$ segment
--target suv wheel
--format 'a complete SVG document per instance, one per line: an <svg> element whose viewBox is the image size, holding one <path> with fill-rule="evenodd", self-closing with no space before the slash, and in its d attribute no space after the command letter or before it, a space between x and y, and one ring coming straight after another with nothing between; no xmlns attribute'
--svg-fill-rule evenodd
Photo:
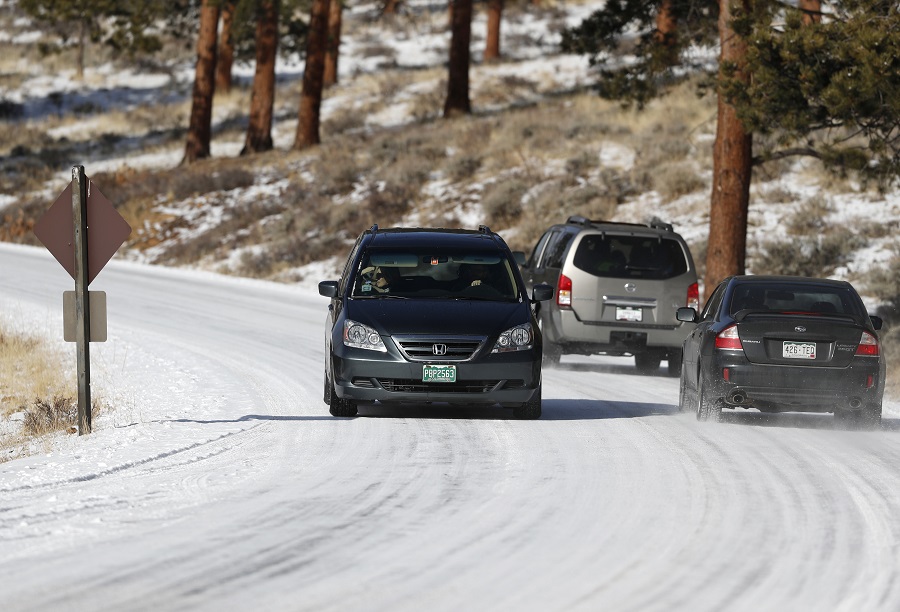
<svg viewBox="0 0 900 612"><path fill-rule="evenodd" d="M638 371L643 374L652 374L658 370L662 359L662 355L660 352L653 350L647 350L647 351L635 354L635 364Z"/></svg>
<svg viewBox="0 0 900 612"><path fill-rule="evenodd" d="M342 399L338 396L331 381L326 372L325 379L325 400L329 405L329 410L331 415L337 417L352 417L357 415L358 411L356 404L350 400Z"/></svg>
<svg viewBox="0 0 900 612"><path fill-rule="evenodd" d="M542 411L541 402L541 386L539 386L530 400L520 406L514 407L514 415L516 419L529 420L539 419Z"/></svg>

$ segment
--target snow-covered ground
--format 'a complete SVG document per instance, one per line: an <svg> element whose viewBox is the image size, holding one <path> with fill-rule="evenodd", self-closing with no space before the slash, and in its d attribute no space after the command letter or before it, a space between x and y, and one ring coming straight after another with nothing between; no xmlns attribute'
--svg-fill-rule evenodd
<svg viewBox="0 0 900 612"><path fill-rule="evenodd" d="M98 609L487 610L621 610L896 609L900 604L900 475L900 403L887 402L883 430L876 432L835 431L828 415L732 413L720 424L702 424L676 410L677 379L636 375L630 358L564 358L561 369L545 371L544 416L540 421L515 421L507 410L445 407L364 408L357 419L332 419L321 399L326 299L305 288L112 261L91 287L108 293L110 341L92 345L93 390L118 408L96 419L94 434L59 438L45 452L0 465L1 605L8 610ZM61 327L59 295L72 281L43 249L0 244L0 305L5 316Z"/></svg>
<svg viewBox="0 0 900 612"><path fill-rule="evenodd" d="M424 407L362 409L362 419L333 419L321 400L326 300L315 293L316 281L334 276L339 260L307 265L300 283L288 285L225 277L197 270L168 270L126 260L120 253L90 287L108 292L109 342L91 345L93 393L114 408L97 416L91 436L56 436L40 444L33 456L0 464L0 606L5 610L107 609L478 610L896 610L900 605L900 437L900 401L886 401L884 427L878 432L838 432L828 415L729 413L723 424L701 424L677 410L677 379L635 375L630 358L563 358L562 368L545 372L544 418L535 422L515 422L507 411ZM43 249L0 244L0 322L30 327L61 343L61 294L73 281ZM187 90L142 73L89 76L85 101L122 108L170 88L174 97ZM522 54L518 61L474 68L477 74L552 75L564 89L590 82L586 59ZM701 240L707 226L691 196L666 204L652 192L620 207L620 219L640 221L653 213L672 220L689 240ZM860 217L900 224L900 198L894 191L878 201L865 194L834 195L828 220L850 225ZM181 159L182 147L87 160L88 173L130 167L172 167ZM440 63L447 38L443 33L397 41L397 64ZM58 112L27 102L70 87L69 74L39 76L0 96L28 103L29 113ZM785 208L751 207L751 241L778 235ZM851 274L886 261L892 235L863 250L840 274ZM341 62L348 75L370 71L359 43L349 39ZM547 23L526 19L504 31L553 42ZM634 151L604 146L604 164L629 166ZM276 124L276 145L289 147L294 125L287 119ZM214 155L235 155L241 142L213 141ZM819 188L795 175L789 189L811 195ZM385 126L403 119L396 106L374 119ZM242 192L248 199L279 186L272 182ZM565 21L575 23L592 5L578 4ZM279 73L296 78L301 66L285 62ZM92 127L86 122L65 129L71 138ZM323 108L326 117L340 108L337 95Z"/></svg>

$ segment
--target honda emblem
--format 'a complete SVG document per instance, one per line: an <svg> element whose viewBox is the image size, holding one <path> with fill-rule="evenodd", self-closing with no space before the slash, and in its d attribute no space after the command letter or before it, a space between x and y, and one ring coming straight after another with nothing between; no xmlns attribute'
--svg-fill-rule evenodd
<svg viewBox="0 0 900 612"><path fill-rule="evenodd" d="M797 325L795 328L794 328L796 332L801 333L806 332L806 327Z"/></svg>
<svg viewBox="0 0 900 612"><path fill-rule="evenodd" d="M432 348L433 354L436 356L442 356L447 354L448 349L446 344L434 344Z"/></svg>

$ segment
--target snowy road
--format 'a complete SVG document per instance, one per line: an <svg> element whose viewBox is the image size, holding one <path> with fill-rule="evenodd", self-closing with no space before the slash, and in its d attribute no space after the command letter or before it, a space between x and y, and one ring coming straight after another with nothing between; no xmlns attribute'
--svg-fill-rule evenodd
<svg viewBox="0 0 900 612"><path fill-rule="evenodd" d="M504 409L362 408L360 419L333 419L321 401L325 300L308 289L111 262L91 287L108 293L110 342L91 345L95 395L117 407L97 417L94 435L62 439L52 451L0 465L0 607L4 610L626 610L900 610L900 405L888 403L882 432L837 432L826 415L727 414L724 424L701 423L676 411L677 379L636 375L629 359L564 359L561 369L545 371L543 419L517 422ZM9 315L61 330L61 295L73 282L43 250L0 245L0 304Z"/></svg>

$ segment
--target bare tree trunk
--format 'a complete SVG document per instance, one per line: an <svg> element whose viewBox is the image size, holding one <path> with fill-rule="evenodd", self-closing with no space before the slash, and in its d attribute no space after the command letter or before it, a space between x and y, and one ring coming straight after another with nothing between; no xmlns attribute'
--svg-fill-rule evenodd
<svg viewBox="0 0 900 612"><path fill-rule="evenodd" d="M234 42L231 35L231 31L235 8L235 2L224 2L221 7L221 27L217 55L216 82L216 90L220 92L230 92L232 85L232 70L234 58Z"/></svg>
<svg viewBox="0 0 900 612"><path fill-rule="evenodd" d="M807 25L814 23L820 23L822 18L821 11L821 0L799 0L798 4L798 8L804 12L803 17L803 23Z"/></svg>
<svg viewBox="0 0 900 612"><path fill-rule="evenodd" d="M215 85L216 48L217 44L217 28L219 16L219 8L210 0L202 0L200 12L200 24L197 49L197 60L192 100L192 108L185 152L182 164L191 163L199 159L208 158L210 154L212 107Z"/></svg>
<svg viewBox="0 0 900 612"><path fill-rule="evenodd" d="M84 80L85 57L85 51L87 36L88 23L83 19L79 22L79 28L76 55L76 78L80 81Z"/></svg>
<svg viewBox="0 0 900 612"><path fill-rule="evenodd" d="M487 21L486 44L483 58L485 62L489 62L494 61L500 58L500 37L501 19L503 7L503 0L488 0L487 5Z"/></svg>
<svg viewBox="0 0 900 612"><path fill-rule="evenodd" d="M299 117L295 141L293 147L296 151L319 144L320 107L322 98L325 57L327 47L329 4L329 0L313 0L310 21L310 25L307 37L306 60L299 111Z"/></svg>
<svg viewBox="0 0 900 612"><path fill-rule="evenodd" d="M468 114L472 112L469 97L469 78L472 0L451 0L451 38L448 67L448 87L444 110L444 117L450 117L463 113Z"/></svg>
<svg viewBox="0 0 900 612"><path fill-rule="evenodd" d="M717 132L714 146L713 175L708 245L704 290L707 298L721 280L728 276L745 272L746 241L752 161L752 134L747 133L739 119L735 108L726 102L720 92L718 100ZM735 66L734 77L748 83L750 77L746 67L747 41L731 30L732 10L732 0L720 0L719 30L721 45L719 64L721 79L724 75L725 66ZM739 0L734 4L749 12L751 0Z"/></svg>
<svg viewBox="0 0 900 612"><path fill-rule="evenodd" d="M338 82L338 63L342 21L342 0L331 0L330 4L328 26L328 40L323 79L323 83L325 87L330 87Z"/></svg>
<svg viewBox="0 0 900 612"><path fill-rule="evenodd" d="M278 37L278 7L277 0L261 0L258 10L256 36L256 69L254 77L247 136L240 155L270 150L274 147L271 134L275 89L275 71Z"/></svg>
<svg viewBox="0 0 900 612"><path fill-rule="evenodd" d="M672 9L672 0L662 0L657 14L656 25L656 38L658 42L671 46L676 42L675 38L677 31L677 24Z"/></svg>

